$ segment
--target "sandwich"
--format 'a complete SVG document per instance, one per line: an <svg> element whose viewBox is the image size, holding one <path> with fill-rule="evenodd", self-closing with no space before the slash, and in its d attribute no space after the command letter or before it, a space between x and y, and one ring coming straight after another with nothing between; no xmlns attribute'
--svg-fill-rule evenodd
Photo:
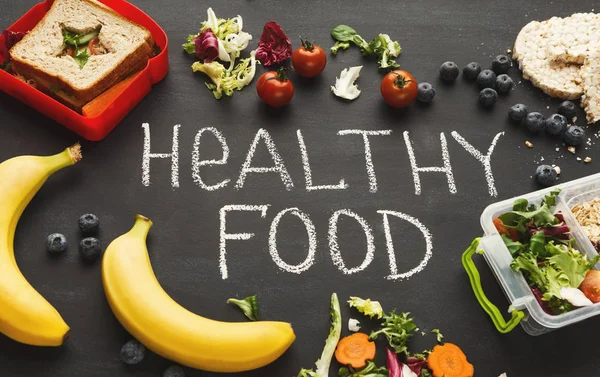
<svg viewBox="0 0 600 377"><path fill-rule="evenodd" d="M45 17L17 43L9 51L12 70L17 77L29 83L70 108L80 113L85 105L104 92L129 76L143 69L154 54L154 41L150 32L145 28L123 17L113 10L96 0L55 0Z"/></svg>

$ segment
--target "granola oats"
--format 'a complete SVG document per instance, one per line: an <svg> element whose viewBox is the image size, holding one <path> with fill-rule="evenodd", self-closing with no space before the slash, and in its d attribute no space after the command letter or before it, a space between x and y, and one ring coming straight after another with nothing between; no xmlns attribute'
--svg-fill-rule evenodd
<svg viewBox="0 0 600 377"><path fill-rule="evenodd" d="M600 198L596 198L590 201L575 205L571 210L577 220L582 227L584 232L595 248L600 251Z"/></svg>

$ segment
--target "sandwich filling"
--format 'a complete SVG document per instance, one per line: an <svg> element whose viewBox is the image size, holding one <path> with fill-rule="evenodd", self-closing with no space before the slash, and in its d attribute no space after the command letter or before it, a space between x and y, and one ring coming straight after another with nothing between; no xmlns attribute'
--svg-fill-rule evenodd
<svg viewBox="0 0 600 377"><path fill-rule="evenodd" d="M63 56L67 55L72 57L79 65L80 69L84 67L92 55L99 55L106 54L108 51L99 40L100 28L84 33L78 33L68 30L64 26L62 30L64 47L62 53L58 56Z"/></svg>

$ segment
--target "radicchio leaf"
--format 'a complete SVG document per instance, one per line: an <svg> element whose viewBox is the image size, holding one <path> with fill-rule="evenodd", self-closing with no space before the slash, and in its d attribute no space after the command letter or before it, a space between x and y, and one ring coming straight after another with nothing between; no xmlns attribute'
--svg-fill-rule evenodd
<svg viewBox="0 0 600 377"><path fill-rule="evenodd" d="M547 302L542 299L543 295L543 294L540 289L533 287L535 288L531 288L532 291L538 303L546 313L552 315L554 314L549 306Z"/></svg>
<svg viewBox="0 0 600 377"><path fill-rule="evenodd" d="M218 57L219 53L219 45L218 40L211 28L207 28L194 39L194 43L196 47L195 52L196 57L203 60L205 63L209 63L213 61Z"/></svg>
<svg viewBox="0 0 600 377"><path fill-rule="evenodd" d="M5 30L2 32L3 42L0 46L0 64L6 63L10 59L9 50L25 36L25 33L21 32L14 32L9 30Z"/></svg>
<svg viewBox="0 0 600 377"><path fill-rule="evenodd" d="M410 369L418 376L421 376L422 370L427 364L427 360L415 357L408 357L407 360L407 364Z"/></svg>
<svg viewBox="0 0 600 377"><path fill-rule="evenodd" d="M393 351L388 348L386 348L387 354L387 368L389 373L389 377L402 377L401 367L397 356Z"/></svg>
<svg viewBox="0 0 600 377"><path fill-rule="evenodd" d="M275 64L280 63L290 58L292 54L292 49L291 40L287 36L279 25L275 21L270 21L265 24L256 53L256 59L260 61L265 66L271 66Z"/></svg>

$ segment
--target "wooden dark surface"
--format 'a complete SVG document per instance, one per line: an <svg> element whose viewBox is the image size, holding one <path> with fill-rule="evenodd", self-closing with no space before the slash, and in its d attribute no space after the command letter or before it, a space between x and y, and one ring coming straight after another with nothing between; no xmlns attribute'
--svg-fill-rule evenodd
<svg viewBox="0 0 600 377"><path fill-rule="evenodd" d="M0 336L0 375L8 377L44 376L89 377L158 376L170 362L152 354L136 367L126 367L119 359L119 347L130 338L112 315L102 289L99 264L85 268L77 258L77 218L88 211L97 214L102 222L100 239L104 246L131 227L134 214L141 213L155 221L148 244L155 273L169 294L191 311L220 320L243 321L242 315L224 302L230 297L258 294L263 318L292 322L298 339L283 357L268 367L239 376L295 376L302 367L311 368L321 352L329 327L329 297L335 290L343 302L351 295L379 299L386 310L410 311L423 331L439 328L448 340L461 346L475 367L476 375L494 377L506 371L509 377L596 376L600 367L598 334L600 319L596 318L538 337L530 337L519 327L506 335L499 334L476 302L459 258L473 238L482 234L478 217L488 204L539 188L531 178L541 158L562 168L561 183L595 173L600 160L595 137L573 157L561 144L544 135L532 136L507 122L507 109L519 101L549 117L559 104L525 81L515 67L509 72L518 84L509 96L501 97L492 112L478 107L476 87L461 80L449 86L438 83L438 67L449 59L462 66L474 60L489 68L493 57L511 47L518 32L529 21L593 10L594 1L441 1L398 2L318 1L286 2L253 0L220 2L135 0L134 4L156 20L166 31L170 40L170 73L103 142L83 142L84 160L76 166L60 172L50 179L23 214L16 236L16 259L26 277L63 315L72 328L73 338L59 349L31 348ZM292 104L280 111L267 110L258 99L253 85L218 102L204 86L206 76L191 73L192 59L179 48L189 33L196 33L210 5L219 17L243 16L245 29L255 37L247 51L256 47L265 21L276 20L299 47L298 34L328 49L333 43L328 33L340 22L354 27L366 40L385 32L402 45L401 65L419 80L433 82L438 93L431 106L415 105L405 111L392 111L384 105L379 93L380 73L374 60L362 58L356 47L330 58L325 72L313 81L291 76L297 89ZM54 154L80 138L7 95L0 92L0 160L19 154ZM390 273L380 210L400 211L418 219L432 232L433 254L423 271L402 282L384 279ZM297 275L278 269L268 251L268 230L277 212L295 206L309 215L316 228L318 243L315 261L309 270ZM339 209L350 209L366 219L374 231L375 259L364 271L345 276L332 262L327 237L329 216ZM231 154L227 165L202 168L201 175L209 184L231 179L226 187L209 193L195 184L191 171L194 135L203 127L216 127L226 138ZM242 189L234 188L250 145L260 127L269 131L295 186L288 192L277 174L249 174ZM258 213L230 214L228 230L256 233L252 240L227 242L229 279L223 280L219 268L219 209L228 204L271 205L264 220ZM399 272L409 271L423 259L425 248L422 234L406 222L391 220ZM174 125L180 125L179 188L171 187L170 160L152 160L150 186L142 185L143 123L150 123L152 153L170 152ZM444 173L421 173L422 193L416 196L403 132L408 130L419 166L441 166L440 132L446 137L457 193L450 193ZM306 258L306 233L299 220L286 216L279 225L278 242L281 257L292 265ZM362 264L367 244L358 223L343 217L339 229L340 249L349 268ZM363 64L358 84L363 94L350 104L336 99L329 89L343 68ZM491 159L497 197L490 194L482 165L454 140L454 130L484 153L496 134L503 131ZM378 191L369 193L362 137L337 135L343 129L391 130L391 135L370 138ZM337 184L342 177L349 186L343 191L306 191L296 130L301 130L309 152L315 184ZM7 27L32 6L35 1L0 0L0 27ZM51 232L64 232L71 244L64 258L51 261L44 249L44 239ZM477 259L487 295L505 313L508 304L486 264ZM221 149L213 137L205 137L200 150L202 159L221 158ZM434 336L417 337L411 346L415 352L434 346ZM272 164L263 144L258 147L254 166ZM343 305L345 335L348 316L360 317ZM187 376L212 376L206 372L187 370ZM590 165L577 161L576 157L593 157ZM584 113L579 109L578 124L584 125ZM523 146L526 139L536 145L532 150ZM383 342L379 353L383 363Z"/></svg>

